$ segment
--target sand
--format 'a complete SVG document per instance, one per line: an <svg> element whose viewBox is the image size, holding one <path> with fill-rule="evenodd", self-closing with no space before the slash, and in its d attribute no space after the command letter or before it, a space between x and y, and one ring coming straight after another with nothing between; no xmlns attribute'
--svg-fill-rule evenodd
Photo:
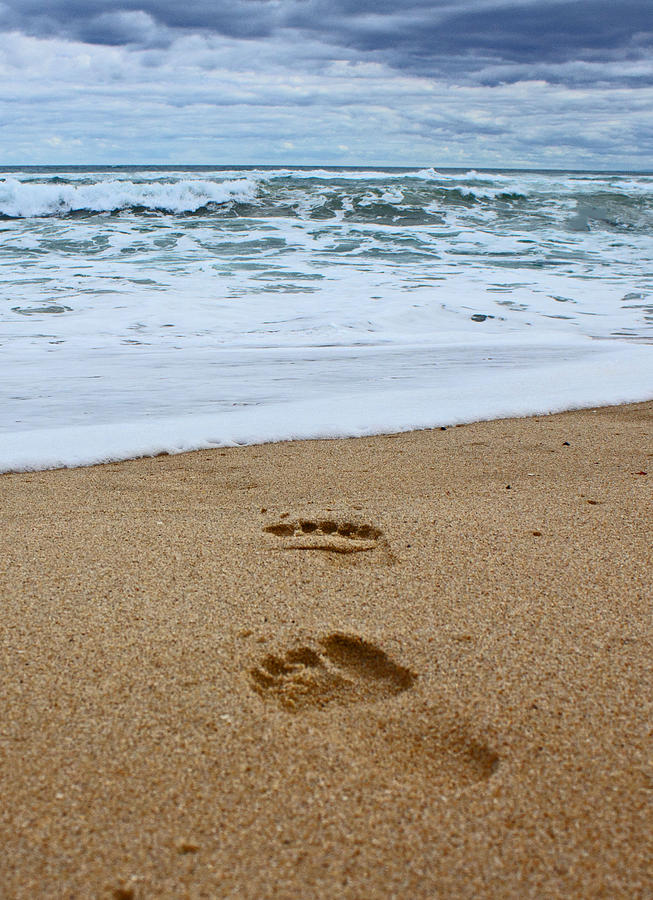
<svg viewBox="0 0 653 900"><path fill-rule="evenodd" d="M651 697L653 402L637 405L364 439L290 443L167 456L82 469L0 476L1 536L0 895L9 898L539 898L652 897Z"/></svg>

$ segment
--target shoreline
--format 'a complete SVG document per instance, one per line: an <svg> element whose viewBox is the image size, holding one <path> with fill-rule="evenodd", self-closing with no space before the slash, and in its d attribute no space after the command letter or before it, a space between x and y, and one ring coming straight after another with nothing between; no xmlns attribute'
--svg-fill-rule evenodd
<svg viewBox="0 0 653 900"><path fill-rule="evenodd" d="M241 402L212 404L207 414L197 384L184 382L184 359L176 373L189 391L189 406L195 413L168 416L158 394L162 385L153 386L153 407L161 414L142 416L128 422L110 420L118 408L124 416L124 395L105 397L110 421L91 423L82 413L47 387L54 380L65 397L73 391L75 382L67 380L67 363L53 361L35 391L42 391L61 416L53 421L66 427L40 427L0 434L0 473L82 467L160 455L304 440L324 440L379 436L498 420L538 416L651 401L653 360L650 344L566 339L525 339L523 335L490 336L488 344L480 331L461 340L447 338L446 345L403 345L402 353L411 348L411 374L396 384L387 374L398 348L363 346L355 349L361 369L349 367L350 388L325 395L318 388L334 361L352 352L346 347L315 348L304 361L291 350L271 350L284 387L261 393L260 371L254 378L258 388L248 387ZM242 365L251 378L260 364L260 350L221 350L231 361L224 395L235 396L242 388L233 377ZM464 362L473 342L475 353L496 360L504 354L503 362L484 365L482 377ZM205 360L196 355L196 381L210 380ZM155 357L139 370L139 381L158 371ZM14 371L14 391L24 382L24 359ZM97 404L96 387L82 397L82 407ZM365 389L370 380L384 386L383 391ZM172 408L187 409L184 402ZM44 422L42 409L37 421Z"/></svg>
<svg viewBox="0 0 653 900"><path fill-rule="evenodd" d="M653 401L371 437L301 441L196 451L95 466L1 474L0 587L3 641L0 835L5 848L0 873L7 897L402 897L644 897L651 888L650 766Z"/></svg>

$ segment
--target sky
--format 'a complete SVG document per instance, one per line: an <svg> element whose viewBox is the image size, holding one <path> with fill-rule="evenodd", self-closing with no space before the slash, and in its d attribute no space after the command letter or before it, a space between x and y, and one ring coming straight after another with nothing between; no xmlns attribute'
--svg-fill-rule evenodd
<svg viewBox="0 0 653 900"><path fill-rule="evenodd" d="M464 166L652 170L653 166L653 0L311 0L0 0L0 165L206 164Z"/></svg>

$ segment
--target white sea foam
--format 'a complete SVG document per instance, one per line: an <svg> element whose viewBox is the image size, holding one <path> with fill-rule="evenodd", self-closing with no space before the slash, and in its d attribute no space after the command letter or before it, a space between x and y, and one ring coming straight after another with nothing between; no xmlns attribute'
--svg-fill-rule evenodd
<svg viewBox="0 0 653 900"><path fill-rule="evenodd" d="M4 435L0 449L0 471L20 471L67 466L81 466L165 452L173 453L206 448L299 439L359 436L457 424L477 420L554 412L569 409L629 402L651 396L651 347L603 347L597 352L567 350L563 366L558 347L531 347L531 362L523 360L517 371L511 366L486 369L477 363L463 375L453 367L437 369L415 366L411 376L398 388L388 384L371 391L367 378L355 377L333 389L328 368L315 369L309 387L295 380L285 398L271 400L262 389L254 401L217 406L211 413L184 412L180 402L176 416L151 417L142 415L115 421L16 432ZM377 377L388 358L381 354ZM451 347L441 355L451 358ZM128 406L123 406L123 416L131 412ZM544 361L549 354L558 359Z"/></svg>
<svg viewBox="0 0 653 900"><path fill-rule="evenodd" d="M87 184L35 183L31 181L24 182L8 176L0 184L0 215L13 218L61 216L77 211L110 212L131 208L176 213L193 212L210 204L223 204L232 200L245 200L255 198L257 187L256 182L250 178L242 178L234 181L220 182L201 180L184 180L168 183L135 183L131 181L113 180Z"/></svg>

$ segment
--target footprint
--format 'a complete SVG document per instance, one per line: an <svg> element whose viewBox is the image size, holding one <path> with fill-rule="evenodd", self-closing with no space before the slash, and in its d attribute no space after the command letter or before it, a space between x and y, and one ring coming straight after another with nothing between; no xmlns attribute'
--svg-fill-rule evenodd
<svg viewBox="0 0 653 900"><path fill-rule="evenodd" d="M372 772L374 782L381 790L395 790L400 783L405 788L416 785L423 792L425 772L431 789L441 794L486 780L494 774L500 763L499 755L452 710L419 708L414 717L404 708L378 703L363 712L347 708L359 703L386 700L411 688L417 677L415 673L390 659L381 649L357 636L335 632L320 640L289 649L282 655L267 654L249 673L251 686L263 699L276 703L288 712L295 713L324 709L330 705L342 707L337 714L328 716L331 728L327 754L337 754L340 786L344 785L356 792L362 773L368 790ZM318 739L313 752L317 756L324 750ZM300 729L304 727L301 716L295 720ZM369 762L361 771L361 758Z"/></svg>
<svg viewBox="0 0 653 900"><path fill-rule="evenodd" d="M369 702L391 697L411 688L417 676L408 669L394 662L381 649L357 636L333 633L317 642L318 650L307 645L289 649L283 656L268 654L250 672L252 688L264 698L274 700L285 709L293 712L310 708L321 708L331 703L346 705L359 702Z"/></svg>
<svg viewBox="0 0 653 900"><path fill-rule="evenodd" d="M335 553L348 554L372 550L378 546L383 534L381 530L371 525L323 518L325 519L300 519L296 521L281 521L264 527L263 531L284 540L279 549L300 550L318 550Z"/></svg>

